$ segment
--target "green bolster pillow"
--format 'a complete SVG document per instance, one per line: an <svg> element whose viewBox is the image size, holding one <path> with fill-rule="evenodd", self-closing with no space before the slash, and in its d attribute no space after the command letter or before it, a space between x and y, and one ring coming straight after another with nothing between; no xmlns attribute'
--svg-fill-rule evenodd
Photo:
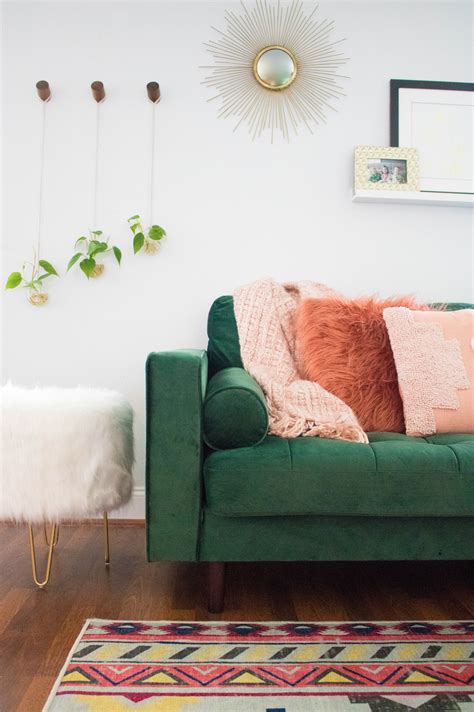
<svg viewBox="0 0 474 712"><path fill-rule="evenodd" d="M214 375L209 381L203 408L203 414L204 440L209 447L216 450L223 450L250 446L259 444L267 434L268 424L268 413L264 395L260 387L254 379L242 367L232 367L223 369Z"/></svg>

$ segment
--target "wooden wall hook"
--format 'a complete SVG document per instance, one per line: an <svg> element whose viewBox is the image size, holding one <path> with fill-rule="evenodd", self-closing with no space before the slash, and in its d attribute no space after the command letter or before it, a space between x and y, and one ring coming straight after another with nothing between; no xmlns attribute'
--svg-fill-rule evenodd
<svg viewBox="0 0 474 712"><path fill-rule="evenodd" d="M51 92L49 84L46 80L41 80L36 83L36 87L39 98L44 102L49 101L51 97Z"/></svg>
<svg viewBox="0 0 474 712"><path fill-rule="evenodd" d="M95 101L98 103L102 102L105 98L105 91L103 82L99 81L94 81L91 85L92 94Z"/></svg>
<svg viewBox="0 0 474 712"><path fill-rule="evenodd" d="M154 81L147 83L147 91L148 97L152 103L158 103L161 97L160 88L158 83Z"/></svg>

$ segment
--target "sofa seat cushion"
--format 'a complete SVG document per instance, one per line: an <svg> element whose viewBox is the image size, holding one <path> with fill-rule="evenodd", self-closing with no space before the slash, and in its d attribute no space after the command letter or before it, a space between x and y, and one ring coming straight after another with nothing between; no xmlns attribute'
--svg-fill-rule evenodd
<svg viewBox="0 0 474 712"><path fill-rule="evenodd" d="M307 437L289 439L267 436L260 445L211 453L204 462L204 477L207 506L214 514L229 516L341 515L410 517L421 516L474 516L474 434L446 434L417 438L395 433L369 433L369 445L335 440Z"/></svg>

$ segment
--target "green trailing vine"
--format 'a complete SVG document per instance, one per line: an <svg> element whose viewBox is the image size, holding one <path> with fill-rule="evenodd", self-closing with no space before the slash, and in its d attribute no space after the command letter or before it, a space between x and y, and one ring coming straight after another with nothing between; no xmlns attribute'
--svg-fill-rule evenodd
<svg viewBox="0 0 474 712"><path fill-rule="evenodd" d="M7 289L14 289L20 286L29 291L28 298L30 302L35 305L40 305L45 304L48 300L48 294L45 292L44 285L45 280L52 276L60 276L52 264L48 261L43 259L37 260L35 253L33 262L25 262L22 266L21 271L12 272L8 277L5 287Z"/></svg>
<svg viewBox="0 0 474 712"><path fill-rule="evenodd" d="M145 252L152 254L155 253L160 241L167 235L165 229L158 225L152 225L145 231L142 225L140 216L137 214L128 219L129 226L133 236L133 246L134 254L136 254L143 248Z"/></svg>
<svg viewBox="0 0 474 712"><path fill-rule="evenodd" d="M101 239L103 234L102 230L90 230L88 237L82 236L75 242L74 249L78 250L69 261L67 268L67 272L77 263L87 279L98 276L103 272L104 266L101 262L102 257L109 253L113 254L119 266L121 265L122 254L120 249L116 246L109 246L109 241Z"/></svg>

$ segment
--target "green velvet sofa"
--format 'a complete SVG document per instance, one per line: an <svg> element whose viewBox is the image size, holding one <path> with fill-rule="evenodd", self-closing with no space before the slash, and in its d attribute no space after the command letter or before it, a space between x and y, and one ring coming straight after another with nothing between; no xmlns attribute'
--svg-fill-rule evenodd
<svg viewBox="0 0 474 712"><path fill-rule="evenodd" d="M243 369L231 296L217 298L208 315L208 349L169 351L149 354L146 369L147 429L146 480L147 553L149 560L209 561L209 610L220 611L223 605L225 562L268 560L421 560L474 558L474 434L446 434L418 439L395 433L374 432L369 434L370 445L318 438L284 439L266 435L266 405L259 387ZM452 304L447 308L458 309L472 305Z"/></svg>

